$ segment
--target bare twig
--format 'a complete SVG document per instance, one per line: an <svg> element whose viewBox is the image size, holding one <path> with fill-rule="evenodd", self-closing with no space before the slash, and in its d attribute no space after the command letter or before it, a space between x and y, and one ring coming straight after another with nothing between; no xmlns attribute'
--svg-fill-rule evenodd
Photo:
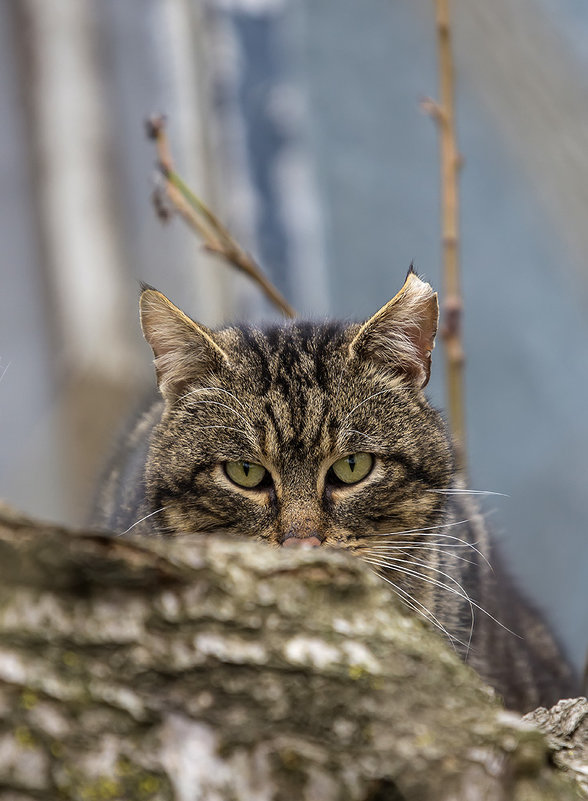
<svg viewBox="0 0 588 801"><path fill-rule="evenodd" d="M445 350L447 404L451 428L457 445L458 466L464 473L466 468L466 442L463 368L464 364L464 354L461 337L462 298L461 294L459 256L459 203L458 178L462 161L457 148L455 129L454 86L449 0L434 0L435 6L438 43L439 85L440 99L438 103L429 99L422 102L423 109L433 117L439 127L440 139L443 268L444 297L441 332Z"/></svg>
<svg viewBox="0 0 588 801"><path fill-rule="evenodd" d="M246 274L259 285L271 302L288 317L295 317L295 311L276 288L263 273L252 257L239 246L226 228L202 201L198 198L175 171L165 127L165 118L160 115L149 118L146 128L148 137L155 142L158 156L158 167L163 179L163 186L154 193L154 201L158 215L163 219L167 219L171 207L198 233L208 251L219 256L233 266Z"/></svg>

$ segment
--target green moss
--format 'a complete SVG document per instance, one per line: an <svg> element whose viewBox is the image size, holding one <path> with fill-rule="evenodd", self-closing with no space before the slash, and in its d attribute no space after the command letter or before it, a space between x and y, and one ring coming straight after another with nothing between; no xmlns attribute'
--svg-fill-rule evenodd
<svg viewBox="0 0 588 801"><path fill-rule="evenodd" d="M37 743L35 738L31 731L28 727L21 725L16 728L14 732L16 741L20 746L27 748L32 748L36 747Z"/></svg>
<svg viewBox="0 0 588 801"><path fill-rule="evenodd" d="M38 695L29 689L25 689L21 694L20 699L20 703L21 707L27 710L30 710L34 708L38 702Z"/></svg>
<svg viewBox="0 0 588 801"><path fill-rule="evenodd" d="M153 775L149 775L139 782L138 787L140 798L148 798L161 789L162 783L161 779L158 777Z"/></svg>
<svg viewBox="0 0 588 801"><path fill-rule="evenodd" d="M362 666L360 665L350 665L348 672L349 677L353 680L358 680L366 676L372 675Z"/></svg>
<svg viewBox="0 0 588 801"><path fill-rule="evenodd" d="M420 733L415 739L415 746L419 749L425 749L431 747L434 743L434 739L430 730L425 730Z"/></svg>
<svg viewBox="0 0 588 801"><path fill-rule="evenodd" d="M62 794L73 801L171 801L174 796L167 777L147 771L122 755L117 761L112 775L103 775L91 778L83 774L78 769L69 767L65 768L66 781L60 787Z"/></svg>
<svg viewBox="0 0 588 801"><path fill-rule="evenodd" d="M71 651L67 651L62 654L62 661L68 668L73 669L78 667L80 663L80 657L75 653Z"/></svg>
<svg viewBox="0 0 588 801"><path fill-rule="evenodd" d="M117 776L127 776L133 773L135 768L132 762L125 757L120 756L117 761L115 767L115 771Z"/></svg>
<svg viewBox="0 0 588 801"><path fill-rule="evenodd" d="M122 786L117 780L110 777L98 777L95 781L89 782L79 787L78 793L79 797L82 801L112 801L122 796Z"/></svg>
<svg viewBox="0 0 588 801"><path fill-rule="evenodd" d="M61 759L63 755L64 751L63 744L58 741L53 741L50 746L50 751L52 756L56 759Z"/></svg>

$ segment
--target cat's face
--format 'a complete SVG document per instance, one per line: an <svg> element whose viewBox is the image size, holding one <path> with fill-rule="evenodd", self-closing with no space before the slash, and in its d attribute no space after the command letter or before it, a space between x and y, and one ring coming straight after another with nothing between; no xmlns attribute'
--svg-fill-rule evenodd
<svg viewBox="0 0 588 801"><path fill-rule="evenodd" d="M163 417L153 436L147 470L148 497L161 531L175 534L218 530L249 536L277 545L322 544L356 549L391 531L409 531L439 523L442 512L438 490L448 487L452 474L452 456L443 423L426 401L420 388L426 382L437 317L436 295L411 272L400 294L365 325L292 323L260 330L233 328L212 332L193 323L156 291L147 289L142 298L142 321L146 336L154 350L160 387L166 401Z"/></svg>

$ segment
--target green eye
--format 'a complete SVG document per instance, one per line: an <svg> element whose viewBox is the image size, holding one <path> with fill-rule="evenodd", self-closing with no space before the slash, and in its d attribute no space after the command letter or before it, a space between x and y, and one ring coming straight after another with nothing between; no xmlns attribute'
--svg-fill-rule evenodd
<svg viewBox="0 0 588 801"><path fill-rule="evenodd" d="M224 466L227 476L236 484L245 488L254 488L260 485L266 476L267 472L265 468L259 464L243 460L239 461L234 461L226 462Z"/></svg>
<svg viewBox="0 0 588 801"><path fill-rule="evenodd" d="M371 469L373 464L373 457L370 453L360 452L345 457L338 460L332 465L331 469L336 478L340 481L346 484L353 484L358 482L367 476Z"/></svg>

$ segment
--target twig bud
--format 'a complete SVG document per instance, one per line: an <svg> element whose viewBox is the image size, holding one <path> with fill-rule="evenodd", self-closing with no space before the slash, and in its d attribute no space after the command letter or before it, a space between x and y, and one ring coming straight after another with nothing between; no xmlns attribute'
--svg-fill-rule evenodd
<svg viewBox="0 0 588 801"><path fill-rule="evenodd" d="M162 114L153 114L145 120L145 129L148 140L156 140L164 128L166 123L166 117Z"/></svg>

